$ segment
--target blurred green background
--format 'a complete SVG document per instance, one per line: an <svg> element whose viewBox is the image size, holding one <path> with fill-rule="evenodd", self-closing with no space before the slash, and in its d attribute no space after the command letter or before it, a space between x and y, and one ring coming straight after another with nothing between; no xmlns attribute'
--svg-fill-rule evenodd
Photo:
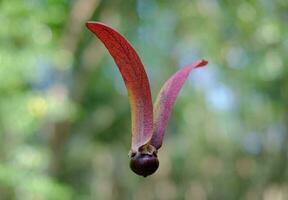
<svg viewBox="0 0 288 200"><path fill-rule="evenodd" d="M288 71L287 67L288 57L288 0L259 0L239 1L217 0L82 0L1 0L0 6L0 200L78 200L141 199L230 200L288 200ZM83 26L87 20L101 21L114 27L127 37L140 54L150 80L154 99L165 80L181 67L190 62L204 58L210 62L208 66L192 72L178 98L167 130L163 147L159 151L160 166L156 174L147 178L136 176L128 167L128 153L130 146L130 110L126 90L120 75L111 57L101 43Z"/></svg>

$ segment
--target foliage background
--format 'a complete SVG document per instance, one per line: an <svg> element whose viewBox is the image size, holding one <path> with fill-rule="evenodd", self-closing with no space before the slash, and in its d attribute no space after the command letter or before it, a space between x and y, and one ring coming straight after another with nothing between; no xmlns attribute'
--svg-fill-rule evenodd
<svg viewBox="0 0 288 200"><path fill-rule="evenodd" d="M209 199L278 200L288 199L287 163L288 155L288 71L287 67L288 37L288 0L249 0L245 1L211 0L125 0L21 0L1 0L0 6L0 199L42 200L135 199L182 199L205 200ZM177 101L166 135L164 144L159 153L160 167L156 174L145 179L132 173L128 166L128 153L130 145L130 110L124 85L112 59L103 46L83 25L89 20L102 21L116 28L127 37L139 52L150 79L154 97L166 79L178 69L191 61L202 58L209 60L209 66L192 72Z"/></svg>

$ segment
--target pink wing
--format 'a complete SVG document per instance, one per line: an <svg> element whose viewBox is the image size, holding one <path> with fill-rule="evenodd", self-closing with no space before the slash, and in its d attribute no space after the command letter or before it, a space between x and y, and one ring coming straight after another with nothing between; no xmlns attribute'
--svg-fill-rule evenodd
<svg viewBox="0 0 288 200"><path fill-rule="evenodd" d="M86 24L87 28L93 32L103 43L106 47L113 58L120 71L125 83L126 87L128 91L131 109L132 127L132 143L131 147L132 151L137 151L139 147L149 142L152 136L153 132L153 108L149 83L144 67L136 51L122 35L110 27L102 23L96 22L87 22Z"/></svg>
<svg viewBox="0 0 288 200"><path fill-rule="evenodd" d="M153 128L153 135L151 140L150 143L152 145L157 149L161 147L164 135L171 113L174 103L181 89L191 70L194 68L205 66L208 62L204 60L200 60L191 64L189 64L177 72L171 77L167 80L161 89L154 105Z"/></svg>

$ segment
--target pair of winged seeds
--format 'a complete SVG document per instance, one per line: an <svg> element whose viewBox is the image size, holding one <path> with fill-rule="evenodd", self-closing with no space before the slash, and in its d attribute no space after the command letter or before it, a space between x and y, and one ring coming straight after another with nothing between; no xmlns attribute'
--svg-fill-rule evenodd
<svg viewBox="0 0 288 200"><path fill-rule="evenodd" d="M143 65L136 51L126 39L122 35L112 28L100 22L91 22L86 23L87 28L95 34L102 42L106 47L113 58L121 74L127 88L131 107L132 131L132 141L130 153L130 168L137 174L145 177L152 174L158 169L159 163L157 156L157 150L161 147L166 128L169 120L174 103L184 83L192 69L205 66L208 62L205 60L200 60L186 66L177 72L167 80L161 89L154 105L152 103L151 93L148 78Z"/></svg>

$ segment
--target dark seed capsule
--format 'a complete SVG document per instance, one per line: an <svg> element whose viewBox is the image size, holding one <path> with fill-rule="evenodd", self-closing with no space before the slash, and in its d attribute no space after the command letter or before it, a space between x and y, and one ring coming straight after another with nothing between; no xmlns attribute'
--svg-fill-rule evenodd
<svg viewBox="0 0 288 200"><path fill-rule="evenodd" d="M130 164L130 166L131 170L137 174L145 177L150 175L152 174L158 169L159 163L157 156L153 154L151 155L138 153L131 157Z"/></svg>

